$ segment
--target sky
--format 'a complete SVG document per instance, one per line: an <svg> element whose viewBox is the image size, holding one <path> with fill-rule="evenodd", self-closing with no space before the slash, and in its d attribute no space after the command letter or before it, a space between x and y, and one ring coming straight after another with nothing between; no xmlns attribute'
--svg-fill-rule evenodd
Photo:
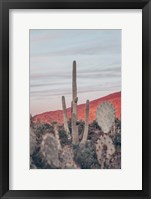
<svg viewBox="0 0 151 199"><path fill-rule="evenodd" d="M30 114L35 115L44 112L62 109L61 97L65 95L67 108L71 106L72 96L72 65L74 60L77 62L77 86L78 104L84 104L88 98L90 101L101 97L121 90L121 30L85 30L47 30L31 29L29 35L30 33Z"/></svg>

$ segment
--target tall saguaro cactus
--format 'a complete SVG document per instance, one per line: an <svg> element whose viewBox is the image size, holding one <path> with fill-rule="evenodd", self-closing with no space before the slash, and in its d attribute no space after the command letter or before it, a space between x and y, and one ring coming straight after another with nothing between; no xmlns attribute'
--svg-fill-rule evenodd
<svg viewBox="0 0 151 199"><path fill-rule="evenodd" d="M89 100L87 100L86 103L85 117L85 125L83 137L81 143L82 144L86 144L87 139L88 135L88 131L89 119Z"/></svg>
<svg viewBox="0 0 151 199"><path fill-rule="evenodd" d="M65 98L66 97L62 96L62 106L63 112L64 124L64 128L69 138L70 136L69 137L70 134L70 130L69 132L68 123L67 114L66 105Z"/></svg>
<svg viewBox="0 0 151 199"><path fill-rule="evenodd" d="M76 74L76 61L73 61L73 65L72 76L72 102L73 106L72 110L73 108L72 113L72 128L73 142L74 144L78 144L78 129L76 124L77 118L77 100L78 102L77 93L77 89Z"/></svg>

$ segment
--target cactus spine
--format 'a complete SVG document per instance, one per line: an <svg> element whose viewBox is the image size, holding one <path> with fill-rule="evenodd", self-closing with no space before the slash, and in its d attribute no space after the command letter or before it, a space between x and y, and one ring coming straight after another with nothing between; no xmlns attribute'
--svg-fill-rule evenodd
<svg viewBox="0 0 151 199"><path fill-rule="evenodd" d="M73 108L72 113L72 130L73 140L73 144L78 144L79 139L78 138L78 129L76 124L77 118L77 100L78 102L77 94L77 90L76 75L76 61L73 61L73 65L72 76L72 102L73 106L72 110Z"/></svg>
<svg viewBox="0 0 151 199"><path fill-rule="evenodd" d="M68 138L70 138L70 132L68 126L67 112L66 107L65 97L63 95L62 97L62 106L63 112L64 124L64 128L67 134Z"/></svg>
<svg viewBox="0 0 151 199"><path fill-rule="evenodd" d="M89 100L87 100L86 103L86 108L85 112L86 110L85 115L85 125L83 137L81 143L82 144L84 144L85 146L87 139L88 135L88 131L89 119Z"/></svg>

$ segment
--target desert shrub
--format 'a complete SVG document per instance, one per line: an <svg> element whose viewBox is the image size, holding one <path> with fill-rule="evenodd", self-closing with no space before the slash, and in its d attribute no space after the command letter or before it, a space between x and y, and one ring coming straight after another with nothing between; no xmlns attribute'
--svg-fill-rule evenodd
<svg viewBox="0 0 151 199"><path fill-rule="evenodd" d="M61 146L64 147L66 145L70 144L71 142L68 138L68 137L63 127L60 129L59 130L59 135Z"/></svg>
<svg viewBox="0 0 151 199"><path fill-rule="evenodd" d="M84 130L84 125L85 125L84 121L80 120L77 122L78 128L79 141L81 141L83 136Z"/></svg>
<svg viewBox="0 0 151 199"><path fill-rule="evenodd" d="M51 124L53 125L51 126L54 126L58 123L55 121L54 120Z"/></svg>
<svg viewBox="0 0 151 199"><path fill-rule="evenodd" d="M51 169L51 167L47 162L46 160L41 157L40 153L36 153L38 154L33 155L32 160L33 158L34 165L35 165L37 169Z"/></svg>
<svg viewBox="0 0 151 199"><path fill-rule="evenodd" d="M33 118L31 114L30 115L30 127L34 128L32 127L34 127Z"/></svg>
<svg viewBox="0 0 151 199"><path fill-rule="evenodd" d="M116 129L117 128L121 128L121 119L120 121L117 117L115 120Z"/></svg>
<svg viewBox="0 0 151 199"><path fill-rule="evenodd" d="M90 125L90 127L93 127L95 129L101 130L101 129L96 120L94 120Z"/></svg>
<svg viewBox="0 0 151 199"><path fill-rule="evenodd" d="M50 125L46 123L47 124L42 124L38 125L40 124L34 126L34 131L36 135L38 144L40 144L42 140L42 136L46 134L47 133L55 134L54 133L54 131L53 126Z"/></svg>
<svg viewBox="0 0 151 199"><path fill-rule="evenodd" d="M81 169L92 169L99 168L99 166L96 155L95 148L91 141L90 141L85 145L81 145L76 149L74 150L75 158L75 163L76 161L77 165L79 165Z"/></svg>
<svg viewBox="0 0 151 199"><path fill-rule="evenodd" d="M91 140L93 144L94 143L97 141L101 134L101 132L96 132L96 130L92 128L89 128L88 136L88 140Z"/></svg>
<svg viewBox="0 0 151 199"><path fill-rule="evenodd" d="M30 169L37 169L37 168L33 160L32 156L30 156Z"/></svg>
<svg viewBox="0 0 151 199"><path fill-rule="evenodd" d="M38 146L37 145L37 140L35 139L37 139L36 135L33 130L34 129L30 128L30 155L32 155L36 150Z"/></svg>
<svg viewBox="0 0 151 199"><path fill-rule="evenodd" d="M113 141L114 145L119 146L121 146L121 134L116 134L114 137Z"/></svg>
<svg viewBox="0 0 151 199"><path fill-rule="evenodd" d="M44 135L45 134L50 132L54 132L53 126L50 125L46 123L47 124L42 124L39 126L38 126L36 130L38 130L36 131Z"/></svg>
<svg viewBox="0 0 151 199"><path fill-rule="evenodd" d="M40 150L40 147L36 149L38 150L36 151L35 152L32 156L32 160L37 169L45 169L47 165L46 166L46 162L43 162L45 161L41 158L39 150ZM31 165L31 168L33 168L33 165Z"/></svg>
<svg viewBox="0 0 151 199"><path fill-rule="evenodd" d="M71 118L69 118L68 123L68 127L70 132L72 132L72 125Z"/></svg>

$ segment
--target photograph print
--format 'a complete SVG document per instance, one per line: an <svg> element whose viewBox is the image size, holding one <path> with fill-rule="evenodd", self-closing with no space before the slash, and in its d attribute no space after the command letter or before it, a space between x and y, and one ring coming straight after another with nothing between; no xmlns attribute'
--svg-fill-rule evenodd
<svg viewBox="0 0 151 199"><path fill-rule="evenodd" d="M30 135L30 169L121 169L121 105L121 29L31 29L29 33L30 81L29 89L30 103L29 111L30 115L29 123Z"/></svg>

